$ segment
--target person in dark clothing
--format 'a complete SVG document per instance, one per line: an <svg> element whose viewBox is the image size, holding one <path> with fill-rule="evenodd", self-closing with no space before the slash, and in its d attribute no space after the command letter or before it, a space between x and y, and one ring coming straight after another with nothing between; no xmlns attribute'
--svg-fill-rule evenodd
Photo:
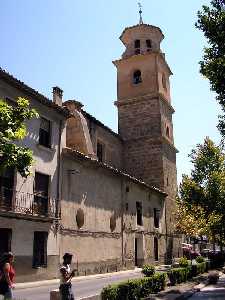
<svg viewBox="0 0 225 300"><path fill-rule="evenodd" d="M63 257L63 263L61 267L60 268L60 285L59 289L60 293L60 300L73 300L75 299L74 296L72 289L72 285L71 281L75 274L75 268L71 273L71 269L70 267L72 260L73 255L69 253L65 253Z"/></svg>

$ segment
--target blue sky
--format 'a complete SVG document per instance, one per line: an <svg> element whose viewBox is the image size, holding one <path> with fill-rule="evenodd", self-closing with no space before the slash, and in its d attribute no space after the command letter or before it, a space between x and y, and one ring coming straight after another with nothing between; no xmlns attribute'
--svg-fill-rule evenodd
<svg viewBox="0 0 225 300"><path fill-rule="evenodd" d="M113 104L116 99L116 70L111 61L120 57L124 49L122 44L118 38L125 27L134 25L138 23L137 0L21 0L0 1L0 35L1 39L0 54L0 66L43 94L51 98L51 88L56 84L64 90L64 100L75 99L81 101L84 105L85 110L117 132L117 111ZM188 154L195 145L202 142L205 136L211 137L215 142L219 142L220 137L216 127L219 108L214 100L215 96L210 91L208 81L200 75L198 62L201 58L203 48L206 43L202 34L194 27L197 11L204 4L209 4L208 0L190 0L186 1L174 0L153 1L147 0L142 0L144 22L161 27L166 39L162 42L162 49L166 54L167 60L174 74L171 80L171 87L172 103L176 111L174 115L174 127L175 143L180 152L177 157L178 180L182 179L181 174L190 172L191 165L189 161Z"/></svg>

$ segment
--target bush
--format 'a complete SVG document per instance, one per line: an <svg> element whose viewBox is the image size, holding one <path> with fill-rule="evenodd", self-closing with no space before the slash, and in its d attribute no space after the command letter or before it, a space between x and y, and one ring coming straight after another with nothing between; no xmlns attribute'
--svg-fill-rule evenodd
<svg viewBox="0 0 225 300"><path fill-rule="evenodd" d="M181 257L179 260L179 266L182 268L186 268L188 265L188 259L185 257Z"/></svg>
<svg viewBox="0 0 225 300"><path fill-rule="evenodd" d="M205 261L204 257L200 256L199 255L196 259L196 262L199 263L205 262Z"/></svg>
<svg viewBox="0 0 225 300"><path fill-rule="evenodd" d="M125 282L122 282L118 284L109 285L109 286L103 289L101 294L102 300L134 300L149 296L150 294L154 294L157 293L165 288L166 282L166 273L158 273L150 277L147 277L139 279L129 280Z"/></svg>
<svg viewBox="0 0 225 300"><path fill-rule="evenodd" d="M186 282L189 277L190 277L191 269L190 267L185 267L187 268L176 268L172 269L168 272L167 273L168 277L170 281L171 285L175 285L184 282Z"/></svg>
<svg viewBox="0 0 225 300"><path fill-rule="evenodd" d="M210 272L208 276L208 280L209 284L216 284L219 278L219 275L217 271L213 271L211 272Z"/></svg>
<svg viewBox="0 0 225 300"><path fill-rule="evenodd" d="M152 276L155 274L155 266L151 265L144 265L142 269L142 273L147 277Z"/></svg>
<svg viewBox="0 0 225 300"><path fill-rule="evenodd" d="M197 274L201 274L203 273L207 270L207 266L206 262L202 262L191 266L191 273L192 277L195 276L199 275Z"/></svg>

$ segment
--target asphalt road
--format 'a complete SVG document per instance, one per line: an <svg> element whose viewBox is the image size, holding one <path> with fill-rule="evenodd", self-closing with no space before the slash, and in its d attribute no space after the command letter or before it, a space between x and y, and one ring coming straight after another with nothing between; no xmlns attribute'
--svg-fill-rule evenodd
<svg viewBox="0 0 225 300"><path fill-rule="evenodd" d="M87 277L77 281L73 282L73 290L75 295L75 299L77 300L81 298L90 296L100 294L102 288L106 286L111 283L119 282L125 280L135 278L140 278L141 276L140 271L135 271L135 270L128 273L119 274L115 273L111 276L107 275L105 277L97 278L89 278ZM31 288L14 290L14 296L15 300L50 300L50 291L58 288L58 285L49 285L47 286L43 286Z"/></svg>
<svg viewBox="0 0 225 300"><path fill-rule="evenodd" d="M225 275L222 275L216 285L209 285L203 288L202 288L200 292L194 294L189 300L224 300L225 298Z"/></svg>

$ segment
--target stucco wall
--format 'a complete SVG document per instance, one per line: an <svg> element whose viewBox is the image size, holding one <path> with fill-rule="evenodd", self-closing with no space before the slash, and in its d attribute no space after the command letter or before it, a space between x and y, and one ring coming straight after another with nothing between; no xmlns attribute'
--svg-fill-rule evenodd
<svg viewBox="0 0 225 300"><path fill-rule="evenodd" d="M75 254L75 265L78 260L79 272L83 274L113 270L123 267L134 267L135 261L135 238L137 234L142 240L141 248L143 248L141 254L142 262L151 260L154 261L151 254L153 247L153 242L146 243L147 240L155 235L153 209L157 208L161 210L161 216L160 227L156 232L165 235L164 220L164 197L163 195L121 176L115 175L112 171L104 169L101 165L93 164L90 162L77 160L75 157L64 155L63 164L63 197L61 211L62 216L61 225L61 247L60 252L62 257L64 252L71 252ZM137 226L136 207L137 201L142 203L143 219L143 226ZM76 212L81 208L84 213L84 225L79 229L76 220ZM116 228L112 231L110 227L110 219L114 215L116 219ZM159 249L159 255L163 258L165 251L165 247L163 244Z"/></svg>
<svg viewBox="0 0 225 300"><path fill-rule="evenodd" d="M103 161L112 166L121 170L123 166L122 161L123 163L123 144L121 138L117 135L112 132L104 127L99 125L86 115L86 118L92 143L95 154L97 154L97 143L98 141L104 145L104 150Z"/></svg>
<svg viewBox="0 0 225 300"><path fill-rule="evenodd" d="M15 189L18 201L26 200L26 204L23 203L26 207L30 205L29 201L33 202L33 192L35 172L39 172L50 176L49 193L49 197L56 199L58 192L58 171L59 135L61 135L61 150L66 144L66 138L65 117L53 109L42 104L34 98L22 92L18 89L2 80L0 80L0 98L4 99L8 98L14 102L19 96L27 98L30 102L31 107L36 109L40 116L45 118L51 121L51 149L39 145L39 138L40 118L28 121L27 126L27 135L25 139L16 144L28 147L33 150L33 157L35 162L31 169L32 175L26 179L22 178L19 174L15 174ZM12 250L16 257L17 281L27 281L56 277L56 271L58 267L59 251L58 239L52 221L44 223L37 220L26 220L26 215L20 219L16 219L11 213L11 218L7 218L7 213L4 218L0 216L0 228L12 228ZM47 252L48 260L48 268L32 269L33 247L33 239L34 231L44 231L48 232ZM60 130L60 122L62 123ZM59 189L59 197L61 192Z"/></svg>

